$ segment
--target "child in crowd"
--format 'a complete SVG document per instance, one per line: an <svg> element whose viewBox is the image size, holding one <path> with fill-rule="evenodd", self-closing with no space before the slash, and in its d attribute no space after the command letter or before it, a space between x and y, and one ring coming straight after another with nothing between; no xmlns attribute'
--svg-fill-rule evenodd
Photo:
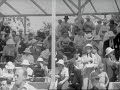
<svg viewBox="0 0 120 90"><path fill-rule="evenodd" d="M106 88L109 82L109 80L108 76L106 72L104 72L104 64L103 63L99 64L95 69L96 74L97 73L99 77L99 81L102 86Z"/></svg>

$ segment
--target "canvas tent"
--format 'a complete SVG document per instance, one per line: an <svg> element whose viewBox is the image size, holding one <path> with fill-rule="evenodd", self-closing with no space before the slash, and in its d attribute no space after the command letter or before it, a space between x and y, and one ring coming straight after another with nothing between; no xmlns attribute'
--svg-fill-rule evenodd
<svg viewBox="0 0 120 90"><path fill-rule="evenodd" d="M78 14L78 9L82 11L80 12L84 15L100 15L117 14L119 11L120 13L120 0L81 0L81 6L79 9L78 2L80 0L56 0L56 7L57 5L56 10L57 16L65 16L63 15L73 16ZM0 15L3 16L9 17L10 16L51 16L52 10L52 0L0 0Z"/></svg>

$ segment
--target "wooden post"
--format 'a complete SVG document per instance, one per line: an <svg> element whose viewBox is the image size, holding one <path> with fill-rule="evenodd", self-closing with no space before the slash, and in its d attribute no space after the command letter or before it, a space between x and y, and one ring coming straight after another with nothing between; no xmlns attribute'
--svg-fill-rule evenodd
<svg viewBox="0 0 120 90"><path fill-rule="evenodd" d="M52 56L51 61L52 59L52 66L51 64L52 68L52 81L51 81L54 85L55 83L55 46L56 48L55 41L55 35L56 21L56 0L52 0ZM54 89L54 88L53 87L53 89Z"/></svg>
<svg viewBox="0 0 120 90"><path fill-rule="evenodd" d="M27 19L25 15L24 20L24 36L26 33L26 19Z"/></svg>
<svg viewBox="0 0 120 90"><path fill-rule="evenodd" d="M78 0L78 17L80 21L82 17L81 8L81 0Z"/></svg>

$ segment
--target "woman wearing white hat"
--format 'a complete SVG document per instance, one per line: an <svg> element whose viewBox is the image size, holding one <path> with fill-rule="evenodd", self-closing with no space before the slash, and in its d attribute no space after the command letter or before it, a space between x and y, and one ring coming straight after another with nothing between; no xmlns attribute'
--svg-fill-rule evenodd
<svg viewBox="0 0 120 90"><path fill-rule="evenodd" d="M29 48L27 48L24 50L24 54L21 58L21 62L22 61L25 59L27 59L28 60L30 64L34 64L34 57L32 56Z"/></svg>
<svg viewBox="0 0 120 90"><path fill-rule="evenodd" d="M6 62L12 61L13 63L14 61L17 56L17 51L15 45L15 41L14 43L13 39L8 39L8 42L7 40L6 45L3 50L3 55L2 56L4 61L5 58Z"/></svg>
<svg viewBox="0 0 120 90"><path fill-rule="evenodd" d="M114 53L114 49L113 49L110 47L109 46L106 50L106 57L103 61L103 62L105 66L105 71L107 72L110 82L114 82L116 79L115 70L116 72L116 60L113 54Z"/></svg>

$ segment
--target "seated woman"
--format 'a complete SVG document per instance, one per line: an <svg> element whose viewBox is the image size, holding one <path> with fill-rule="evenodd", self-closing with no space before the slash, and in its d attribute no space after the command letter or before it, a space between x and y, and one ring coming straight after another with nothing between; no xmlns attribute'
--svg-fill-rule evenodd
<svg viewBox="0 0 120 90"><path fill-rule="evenodd" d="M21 61L25 60L25 59L29 61L30 64L34 64L34 57L32 56L29 48L27 48L24 50L24 54L21 58Z"/></svg>
<svg viewBox="0 0 120 90"><path fill-rule="evenodd" d="M5 66L5 68L3 70L3 76L6 77L12 77L13 79L14 75L14 71L15 65L11 62L9 61Z"/></svg>

